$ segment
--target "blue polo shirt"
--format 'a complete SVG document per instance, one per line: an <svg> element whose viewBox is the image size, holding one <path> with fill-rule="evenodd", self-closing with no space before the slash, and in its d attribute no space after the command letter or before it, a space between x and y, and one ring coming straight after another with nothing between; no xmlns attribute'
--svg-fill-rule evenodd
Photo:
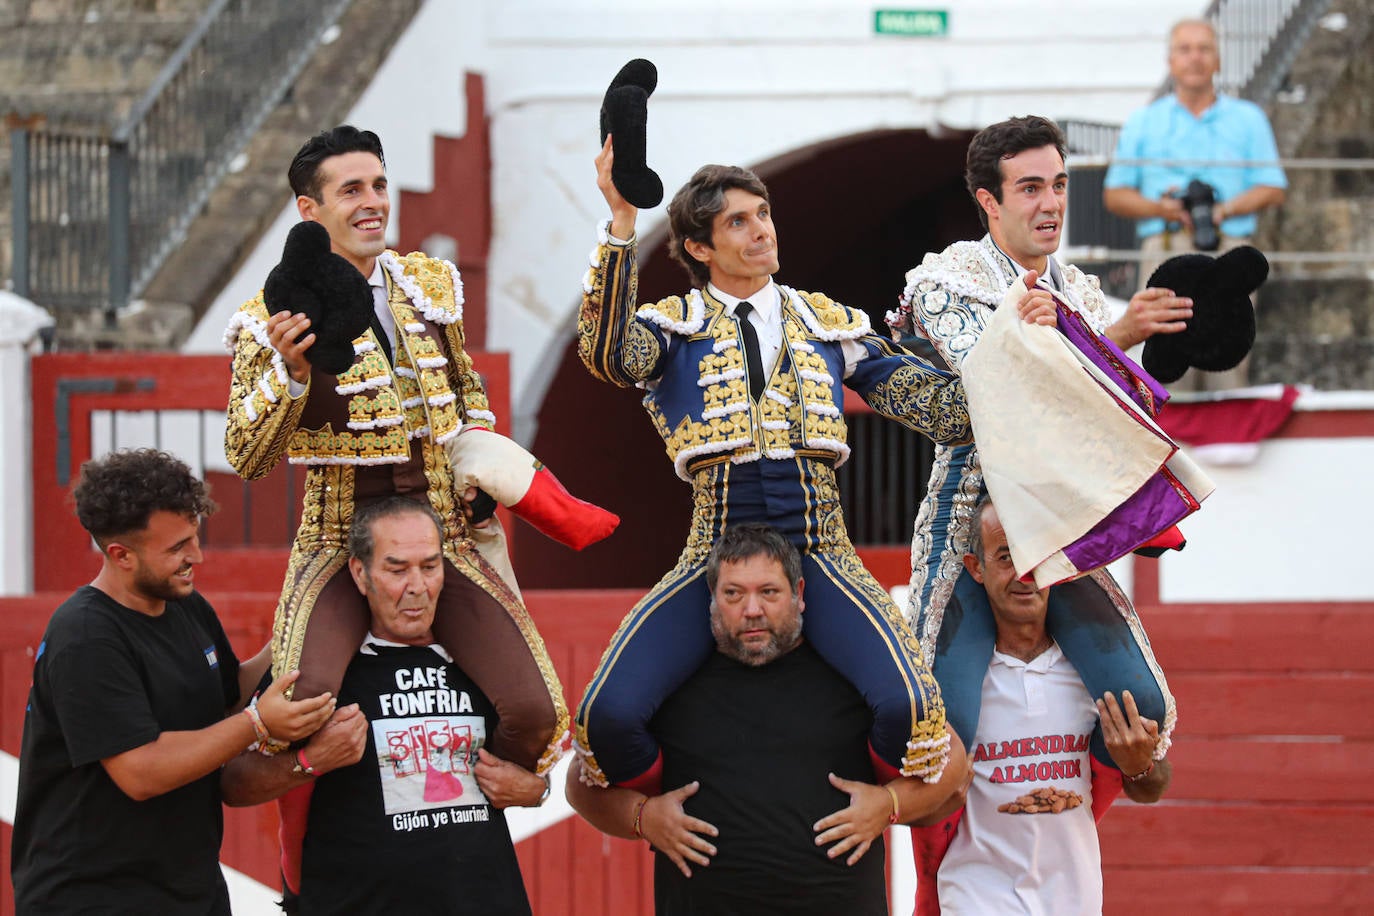
<svg viewBox="0 0 1374 916"><path fill-rule="evenodd" d="M1133 113L1123 127L1113 160L1184 160L1208 164L1148 165L1112 163L1105 177L1105 188L1131 187L1150 199L1157 199L1172 188L1183 190L1194 177L1215 187L1218 201L1227 201L1255 186L1287 187L1286 177L1278 162L1279 158L1272 130L1262 109L1250 102L1222 95L1198 117L1193 115L1172 93ZM1254 214L1226 218L1220 231L1235 238L1253 235L1257 220ZM1141 239L1164 231L1164 222L1159 218L1138 220L1137 233ZM1247 162L1251 165L1226 165L1230 162Z"/></svg>

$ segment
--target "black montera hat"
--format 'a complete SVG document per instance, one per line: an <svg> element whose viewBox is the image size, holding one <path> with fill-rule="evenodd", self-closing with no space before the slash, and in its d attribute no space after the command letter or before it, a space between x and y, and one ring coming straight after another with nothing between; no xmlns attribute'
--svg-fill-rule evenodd
<svg viewBox="0 0 1374 916"><path fill-rule="evenodd" d="M262 291L269 313L284 311L305 314L317 339L304 354L312 365L327 373L337 375L347 370L356 357L352 342L369 328L373 311L373 297L367 278L345 259L331 251L329 235L324 226L314 221L302 221L291 229L285 243L281 262L270 272Z"/></svg>
<svg viewBox="0 0 1374 916"><path fill-rule="evenodd" d="M1238 365L1253 347L1256 333L1255 314L1248 296L1267 279L1269 267L1266 257L1255 247L1242 246L1215 258L1204 254L1183 254L1165 261L1150 278L1147 286L1171 289L1176 295L1193 299L1193 315L1184 330L1178 333L1153 335L1145 344L1142 361L1147 372L1162 383L1176 382L1190 366L1206 371L1225 371Z"/></svg>
<svg viewBox="0 0 1374 916"><path fill-rule="evenodd" d="M657 72L654 64L644 59L630 60L617 74L604 95L600 113L600 132L603 145L608 134L614 136L614 163L612 167L612 179L617 189L627 202L640 209L649 209L661 203L664 193L662 181L646 164L647 122L647 100L657 86Z"/></svg>

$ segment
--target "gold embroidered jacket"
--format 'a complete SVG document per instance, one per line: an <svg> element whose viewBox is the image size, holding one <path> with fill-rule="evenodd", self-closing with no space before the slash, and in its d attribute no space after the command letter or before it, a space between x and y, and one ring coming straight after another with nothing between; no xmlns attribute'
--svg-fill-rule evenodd
<svg viewBox="0 0 1374 916"><path fill-rule="evenodd" d="M823 295L781 287L783 347L762 396L754 403L749 395L739 323L708 291L695 291L635 309L637 278L635 245L611 245L604 225L588 276L579 318L579 355L593 376L624 386L635 385L647 389L644 403L682 478L704 463L728 459L737 463L809 453L841 463L848 457L841 380L880 413L945 444L967 441L971 433L961 386L955 376L873 333L865 313L836 303ZM842 341L852 341L863 349L863 357L847 376Z"/></svg>

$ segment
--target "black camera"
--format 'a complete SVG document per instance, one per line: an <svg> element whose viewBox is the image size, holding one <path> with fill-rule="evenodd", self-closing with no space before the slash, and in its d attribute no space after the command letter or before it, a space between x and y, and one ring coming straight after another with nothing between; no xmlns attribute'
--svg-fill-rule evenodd
<svg viewBox="0 0 1374 916"><path fill-rule="evenodd" d="M1193 246L1200 251L1216 251L1220 243L1220 236L1213 218L1213 208L1216 202L1216 191L1211 185L1193 178L1183 192L1173 192L1168 195L1179 200L1189 215L1193 226Z"/></svg>

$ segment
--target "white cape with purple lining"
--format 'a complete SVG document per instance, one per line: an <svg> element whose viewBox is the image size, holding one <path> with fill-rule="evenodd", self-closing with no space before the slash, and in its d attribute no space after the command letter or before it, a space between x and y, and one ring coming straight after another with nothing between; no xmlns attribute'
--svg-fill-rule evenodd
<svg viewBox="0 0 1374 916"><path fill-rule="evenodd" d="M1016 306L1027 290L1018 278L962 366L963 379L986 485L1005 529L1016 571L1042 588L1077 577L1112 562L1169 529L1195 510L1214 489L1212 481L1153 420L1168 393L1106 338L1093 332L1078 314L1060 302L1057 327L1028 324L1019 318Z"/></svg>

